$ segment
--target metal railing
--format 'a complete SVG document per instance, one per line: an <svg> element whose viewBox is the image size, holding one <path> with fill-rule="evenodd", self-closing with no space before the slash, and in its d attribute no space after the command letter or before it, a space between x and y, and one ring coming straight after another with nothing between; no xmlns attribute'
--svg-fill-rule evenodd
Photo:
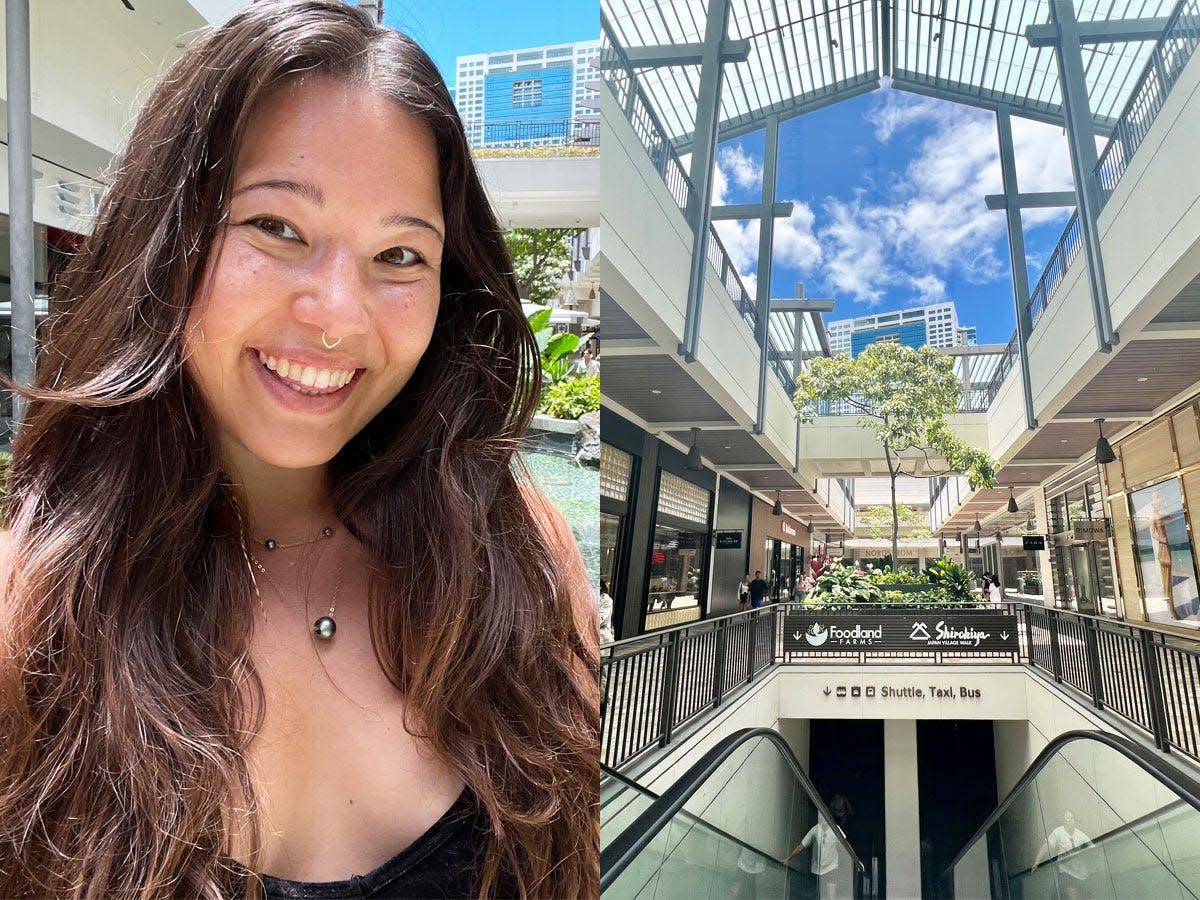
<svg viewBox="0 0 1200 900"><path fill-rule="evenodd" d="M1174 85L1200 42L1200 0L1182 0L1176 7L1159 41L1153 46L1147 65L1135 86L1099 159L1096 170L1101 206L1105 205L1128 167L1129 161L1144 139Z"/></svg>
<svg viewBox="0 0 1200 900"><path fill-rule="evenodd" d="M1152 49L1148 62L1121 114L1094 171L1102 207L1107 202L1164 104L1168 95L1200 42L1200 0L1181 0L1158 41ZM1049 304L1055 290L1078 255L1081 245L1077 211L1072 216L1029 299L1030 316L1034 324Z"/></svg>
<svg viewBox="0 0 1200 900"><path fill-rule="evenodd" d="M1035 325L1042 312L1046 309L1054 292L1061 283L1071 265L1077 257L1082 246L1078 213L1076 210L1072 215L1063 234L1052 253L1037 284L1031 293L1028 304L1031 320Z"/></svg>
<svg viewBox="0 0 1200 900"><path fill-rule="evenodd" d="M678 730L715 713L739 690L778 665L810 665L830 658L783 652L783 623L787 612L826 613L832 608L778 603L753 612L733 614L602 647L602 763L618 769L655 747L668 747ZM990 656L982 662L1024 665L1039 670L1124 725L1131 736L1152 740L1160 750L1178 752L1200 762L1200 649L1195 642L1153 626L1127 623L1023 602L1005 602L1000 609L970 603L977 611L1016 613L1019 631L1018 653ZM945 665L953 653L914 659L861 646L846 657L836 656L836 663ZM848 614L918 611L966 612L965 605L852 604L841 609Z"/></svg>
<svg viewBox="0 0 1200 900"><path fill-rule="evenodd" d="M475 149L489 149L493 148L512 149L544 147L600 147L600 127L598 121L569 119L494 122L466 121L462 124L470 146Z"/></svg>

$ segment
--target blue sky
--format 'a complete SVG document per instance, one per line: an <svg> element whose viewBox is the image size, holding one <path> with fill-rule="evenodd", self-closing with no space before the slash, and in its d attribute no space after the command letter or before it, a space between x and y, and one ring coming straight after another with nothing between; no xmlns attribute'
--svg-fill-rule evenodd
<svg viewBox="0 0 1200 900"><path fill-rule="evenodd" d="M441 0L385 0L385 23L412 36L430 53L450 86L454 87L454 59L460 55L598 39L600 32L598 3L588 0Z"/></svg>
<svg viewBox="0 0 1200 900"><path fill-rule="evenodd" d="M1015 327L1004 213L986 210L983 195L1000 192L1001 182L993 113L885 88L783 123L777 197L797 204L791 219L777 221L772 296L791 297L796 282L804 283L807 297L836 299L834 319L948 299L956 302L961 325L977 325L980 343L1005 343ZM1013 117L1019 188L1024 192L1066 190L1072 185L1066 142L1060 128ZM714 202L757 202L761 188L763 134L759 132L720 146ZM1072 210L1025 210L1026 254L1030 280L1035 283ZM758 223L718 223L718 228L742 274L755 278Z"/></svg>

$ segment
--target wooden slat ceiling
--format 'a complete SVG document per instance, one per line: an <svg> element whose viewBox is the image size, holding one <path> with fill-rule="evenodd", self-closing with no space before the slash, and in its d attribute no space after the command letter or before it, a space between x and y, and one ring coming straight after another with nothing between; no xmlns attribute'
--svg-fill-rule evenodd
<svg viewBox="0 0 1200 900"><path fill-rule="evenodd" d="M674 357L665 355L635 357L637 363L627 365L614 359L605 365L602 377L602 393L647 422L677 422L685 426L688 422L717 421L733 423L734 419L687 374ZM607 333L607 311L605 311L605 328Z"/></svg>
<svg viewBox="0 0 1200 900"><path fill-rule="evenodd" d="M1030 441L1013 458L1018 464L1022 460L1063 460L1064 464L1075 460L1094 449L1099 433L1097 425L1091 422L1051 422L1041 428ZM1131 420L1114 420L1105 422L1105 433L1110 435L1116 433L1129 424Z"/></svg>
<svg viewBox="0 0 1200 900"><path fill-rule="evenodd" d="M775 461L748 432L739 430L702 430L697 437L697 444L705 461L719 468L724 466L761 464L765 466L775 466ZM690 447L692 442L691 430L667 431L670 436L684 445Z"/></svg>
<svg viewBox="0 0 1200 900"><path fill-rule="evenodd" d="M1147 415L1190 386L1200 380L1200 339L1132 340L1063 408L1062 415L1104 414L1114 412Z"/></svg>

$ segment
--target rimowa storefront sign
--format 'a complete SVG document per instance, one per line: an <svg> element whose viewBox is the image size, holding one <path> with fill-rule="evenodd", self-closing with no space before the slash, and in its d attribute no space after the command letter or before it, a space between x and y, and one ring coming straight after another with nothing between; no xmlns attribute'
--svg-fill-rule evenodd
<svg viewBox="0 0 1200 900"><path fill-rule="evenodd" d="M784 616L784 653L809 654L951 652L957 655L973 653L1015 653L1018 649L1016 615L966 612L940 613L934 610L887 612L872 611L859 615L852 611L791 613Z"/></svg>

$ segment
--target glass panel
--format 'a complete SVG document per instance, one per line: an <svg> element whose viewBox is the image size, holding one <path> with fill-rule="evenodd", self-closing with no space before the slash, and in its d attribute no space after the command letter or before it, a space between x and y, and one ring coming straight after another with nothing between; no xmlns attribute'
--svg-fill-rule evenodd
<svg viewBox="0 0 1200 900"><path fill-rule="evenodd" d="M735 749L607 891L605 898L775 898L811 896L827 900L853 899L856 867L839 831L818 817L815 804L775 743L766 738L755 738Z"/></svg>
<svg viewBox="0 0 1200 900"><path fill-rule="evenodd" d="M1200 591L1197 584L1195 561L1184 510L1181 483L1178 478L1172 478L1129 494L1132 523L1147 615L1150 621L1173 624L1200 625Z"/></svg>
<svg viewBox="0 0 1200 900"><path fill-rule="evenodd" d="M1191 898L1200 878L1200 813L1118 750L1095 740L1081 739L1064 745L1006 807L997 822L963 855L950 874L955 897L1142 898Z"/></svg>
<svg viewBox="0 0 1200 900"><path fill-rule="evenodd" d="M600 578L609 583L610 594L613 588L612 583L617 570L618 552L623 521L623 517L608 513L601 512L600 517Z"/></svg>
<svg viewBox="0 0 1200 900"><path fill-rule="evenodd" d="M668 627L700 618L700 600L708 535L706 531L682 529L658 524L655 529L649 576L649 588L645 627L649 629Z"/></svg>

